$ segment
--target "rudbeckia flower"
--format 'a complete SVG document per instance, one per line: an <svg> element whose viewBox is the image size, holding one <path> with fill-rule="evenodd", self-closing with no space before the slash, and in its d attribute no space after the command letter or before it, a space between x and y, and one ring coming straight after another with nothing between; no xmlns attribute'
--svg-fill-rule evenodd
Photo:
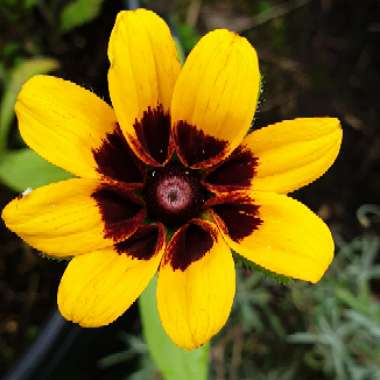
<svg viewBox="0 0 380 380"><path fill-rule="evenodd" d="M310 183L323 174L336 159L343 135L337 118L302 118L280 122L249 133L260 91L260 74L256 52L247 40L227 30L215 30L205 35L197 44L181 67L169 28L161 18L151 11L140 10L119 12L110 38L108 52L110 63L108 79L112 108L92 93L70 82L50 76L36 76L25 83L17 99L16 110L21 134L25 142L45 159L77 177L39 188L10 202L3 211L2 216L7 226L33 247L51 256L71 258L61 280L58 292L58 308L65 318L85 327L97 327L111 323L130 307L158 271L157 302L160 318L167 333L178 346L189 349L202 345L221 329L229 315L235 292L235 270L231 249L265 269L292 278L316 283L322 277L333 257L334 245L330 231L320 218L306 207L285 194Z"/></svg>

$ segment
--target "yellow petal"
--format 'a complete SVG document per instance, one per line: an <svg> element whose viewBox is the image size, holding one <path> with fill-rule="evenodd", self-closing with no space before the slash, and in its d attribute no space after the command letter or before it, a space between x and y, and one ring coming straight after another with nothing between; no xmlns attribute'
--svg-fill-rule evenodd
<svg viewBox="0 0 380 380"><path fill-rule="evenodd" d="M169 108L173 89L180 67L176 51L175 43L165 22L153 12L142 9L131 11L123 11L118 14L109 42L108 54L111 66L108 75L110 95L118 120L125 135L134 151L142 160L148 164L157 166L165 162L170 155L169 139L170 135L170 123Z"/></svg>
<svg viewBox="0 0 380 380"><path fill-rule="evenodd" d="M271 271L285 276L312 282L318 282L327 269L333 258L334 244L330 230L320 218L301 203L287 196L268 192L252 192L234 196L228 195L222 196L210 202L211 212L215 220L231 248L253 262Z"/></svg>
<svg viewBox="0 0 380 380"><path fill-rule="evenodd" d="M89 179L79 179L75 178L41 187L26 195L17 198L10 202L2 211L2 217L7 227L18 235L29 244L35 248L52 255L59 256L69 256L87 252L112 245L115 241L119 241L124 239L135 230L142 221L144 217L142 206L117 191L100 185L97 181Z"/></svg>
<svg viewBox="0 0 380 380"><path fill-rule="evenodd" d="M256 52L246 39L226 30L216 30L209 33L200 40L188 57L178 78L173 95L172 106L172 121L177 152L183 162L195 168L209 167L219 162L238 146L247 132L251 124L257 103L259 93L260 77Z"/></svg>
<svg viewBox="0 0 380 380"><path fill-rule="evenodd" d="M101 176L108 176L128 182L141 182L128 146L119 132L113 109L94 94L68 81L50 76L39 75L32 78L24 84L17 98L16 109L20 132L25 142L34 150L48 161L76 175L87 178L95 178ZM116 161L113 157L124 161L124 170L122 172Z"/></svg>
<svg viewBox="0 0 380 380"><path fill-rule="evenodd" d="M160 225L150 225L142 227L128 239L110 248L77 256L70 261L61 280L58 292L58 304L61 314L67 319L79 324L83 327L99 327L110 323L122 314L136 299L140 295L156 272L164 250L165 243L164 228Z"/></svg>
<svg viewBox="0 0 380 380"><path fill-rule="evenodd" d="M339 151L342 139L342 131L339 120L335 118L302 118L280 122L255 131L245 138L242 145L252 153L258 160L251 186L253 190L270 191L284 193L291 192L312 182L325 173L335 160Z"/></svg>
<svg viewBox="0 0 380 380"><path fill-rule="evenodd" d="M198 219L194 219L175 233L169 245L159 272L157 291L157 300L160 317L165 330L174 342L180 347L187 349L193 349L205 343L222 328L228 318L231 308L235 291L235 274L234 265L231 253L214 224Z"/></svg>

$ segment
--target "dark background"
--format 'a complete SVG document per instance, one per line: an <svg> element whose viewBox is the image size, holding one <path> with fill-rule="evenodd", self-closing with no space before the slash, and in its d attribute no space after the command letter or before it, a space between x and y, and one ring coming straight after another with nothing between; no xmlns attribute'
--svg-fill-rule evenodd
<svg viewBox="0 0 380 380"><path fill-rule="evenodd" d="M342 149L335 164L325 176L294 195L322 216L341 240L349 241L359 236L374 236L379 234L379 216L371 216L371 223L363 225L356 216L357 210L364 204L380 205L380 120L379 115L380 63L380 2L375 0L349 1L338 0L280 1L271 0L259 1L186 1L143 1L143 5L163 15L177 34L187 51L200 35L216 27L227 27L247 37L258 51L264 86L254 124L254 129L277 121L303 116L336 116L341 120L344 133ZM56 58L61 66L54 74L90 88L108 100L106 76L108 65L106 54L108 38L116 15L127 3L122 1L103 1L99 10L92 20L67 31L59 30L60 14L68 1L35 1L32 6L25 6L26 2L7 0L0 3L0 88L3 94L7 87L6 74L23 59L42 55ZM0 376L6 372L34 340L55 304L55 294L64 263L42 259L1 224L0 238ZM130 348L131 344L120 339L120 331L124 330L133 335L141 335L141 329L136 308L134 307L113 326L93 331L75 331L69 328L63 335L73 335L68 351L60 354L47 378L59 378L58 373L65 374L62 378L99 379L114 379L125 378L139 368L137 357L132 354L119 364L105 369L98 365L100 359L111 353ZM338 378L334 371L308 367L308 378L322 379ZM216 378L242 379L243 364L239 363L235 374L213 369ZM0 209L16 194L6 184L0 186ZM8 145L10 149L16 149L22 146L17 134L15 120ZM380 292L379 281L372 281L371 286L373 301L378 303ZM270 293L275 297L282 297L284 289L273 290L270 284ZM213 366L218 367L217 352L213 352ZM253 353L252 361L260 357L260 353ZM246 339L255 339L248 333L244 332ZM291 375L288 379L298 379L300 375ZM225 339L224 332L216 347ZM276 310L281 315L286 310ZM288 355L288 347L282 355Z"/></svg>

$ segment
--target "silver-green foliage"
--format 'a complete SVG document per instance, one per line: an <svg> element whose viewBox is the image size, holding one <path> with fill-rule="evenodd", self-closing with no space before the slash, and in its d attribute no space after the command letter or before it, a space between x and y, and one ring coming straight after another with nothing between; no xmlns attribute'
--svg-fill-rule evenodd
<svg viewBox="0 0 380 380"><path fill-rule="evenodd" d="M292 295L295 302L299 306L305 303L308 298L315 300L311 310L305 310L307 317L307 331L300 331L289 336L289 341L295 344L310 344L310 350L304 357L309 366L321 370L332 378L339 380L351 379L353 380L380 379L380 303L371 290L371 281L380 280L380 266L376 259L379 252L379 242L378 238L361 237L342 247L330 273L320 287L306 292L299 288L293 290Z"/></svg>
<svg viewBox="0 0 380 380"><path fill-rule="evenodd" d="M263 273L239 269L238 289L233 316L229 326L213 347L216 351L229 330L238 325L243 331L242 337L231 337L225 353L226 373L229 373L229 368L238 340L242 340L240 354L239 379L294 379L375 380L380 379L380 302L373 285L380 282L379 238L372 236L361 236L348 243L341 243L332 266L320 283L313 285L293 281L288 287L281 286Z"/></svg>

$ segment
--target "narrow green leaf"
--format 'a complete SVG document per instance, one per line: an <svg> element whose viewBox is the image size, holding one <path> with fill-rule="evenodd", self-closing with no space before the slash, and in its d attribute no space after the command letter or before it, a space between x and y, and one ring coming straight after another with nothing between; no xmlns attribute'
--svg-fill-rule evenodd
<svg viewBox="0 0 380 380"><path fill-rule="evenodd" d="M1 100L0 107L0 154L5 148L8 134L14 115L14 107L18 93L23 83L34 75L47 73L56 69L59 67L58 61L50 58L34 58L29 60L25 60L14 69L11 73L9 82L7 83L5 92Z"/></svg>
<svg viewBox="0 0 380 380"><path fill-rule="evenodd" d="M206 380L208 373L208 344L198 349L189 352L181 349L176 346L164 332L158 313L156 303L156 280L155 277L139 299L139 305L145 339L149 349L150 353L164 380Z"/></svg>
<svg viewBox="0 0 380 380"><path fill-rule="evenodd" d="M31 150L26 148L4 154L0 159L0 181L2 182L17 192L21 192L29 188L33 189L49 183L70 178L70 174L46 161Z"/></svg>
<svg viewBox="0 0 380 380"><path fill-rule="evenodd" d="M65 32L69 31L74 28L91 21L96 18L100 11L102 6L103 0L74 0L65 6L61 14L60 26L62 31Z"/></svg>
<svg viewBox="0 0 380 380"><path fill-rule="evenodd" d="M200 38L200 36L196 29L189 25L184 23L177 22L176 25L176 33L180 42L181 45L184 52L184 54L188 54L192 49L198 41Z"/></svg>
<svg viewBox="0 0 380 380"><path fill-rule="evenodd" d="M183 64L185 60L185 53L182 47L182 45L179 39L175 36L174 35L174 39L177 51L178 58L181 64Z"/></svg>

